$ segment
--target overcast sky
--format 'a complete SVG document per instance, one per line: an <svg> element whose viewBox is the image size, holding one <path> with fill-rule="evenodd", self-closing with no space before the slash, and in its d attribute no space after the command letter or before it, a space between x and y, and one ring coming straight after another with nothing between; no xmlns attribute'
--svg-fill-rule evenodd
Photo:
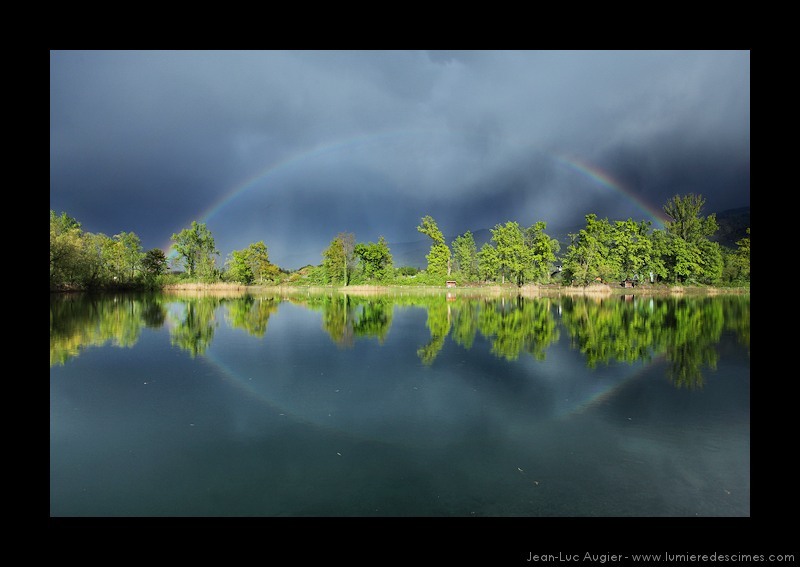
<svg viewBox="0 0 800 567"><path fill-rule="evenodd" d="M50 55L50 209L76 217L88 232L136 232L145 248L169 248L171 235L197 221L208 224L224 260L231 251L263 239L273 262L288 269L321 262L321 252L338 232L354 232L357 241L405 242L425 237L415 230L423 215L432 215L448 237L514 220L525 226L544 220L550 228L580 225L589 212L614 220L655 220L664 203L676 194L697 193L706 197L706 214L750 205L750 53L746 51L611 52L508 51L448 52L405 51L107 52L54 51Z"/></svg>

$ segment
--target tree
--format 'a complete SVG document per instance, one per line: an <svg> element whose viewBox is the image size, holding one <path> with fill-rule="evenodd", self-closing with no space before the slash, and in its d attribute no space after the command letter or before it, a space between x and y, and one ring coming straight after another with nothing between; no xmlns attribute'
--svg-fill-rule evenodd
<svg viewBox="0 0 800 567"><path fill-rule="evenodd" d="M79 270L78 264L81 258L82 238L81 224L77 220L63 212L60 216L50 209L50 287L56 287L66 285L73 285L78 283L77 279Z"/></svg>
<svg viewBox="0 0 800 567"><path fill-rule="evenodd" d="M719 280L722 274L723 260L718 244L712 243L709 239L718 229L715 213L703 218L701 213L706 200L700 195L689 194L682 197L677 195L664 205L663 210L671 220L665 222L665 229L669 237L669 241L664 262L668 269L669 277L676 282L691 280L697 280L709 283Z"/></svg>
<svg viewBox="0 0 800 567"><path fill-rule="evenodd" d="M525 272L532 260L529 250L525 245L525 241L523 233L517 222L510 221L503 225L498 224L491 230L492 240L495 244L498 260L499 270L504 283L506 275L519 286L523 285L525 277Z"/></svg>
<svg viewBox="0 0 800 567"><path fill-rule="evenodd" d="M417 230L431 238L433 242L429 253L426 257L428 264L427 272L431 275L436 276L450 275L451 269L451 252L445 241L444 235L438 227L434 219L431 216L427 215L422 218Z"/></svg>
<svg viewBox="0 0 800 567"><path fill-rule="evenodd" d="M478 255L478 266L479 276L485 281L494 281L500 274L499 258L496 250L490 243L484 243Z"/></svg>
<svg viewBox="0 0 800 567"><path fill-rule="evenodd" d="M234 281L242 282L248 285L258 281L261 285L266 280L272 280L276 279L280 271L278 267L269 261L268 249L262 240L249 245L246 249L232 251L227 262L228 266L228 277Z"/></svg>
<svg viewBox="0 0 800 567"><path fill-rule="evenodd" d="M227 267L227 279L234 281L243 283L247 285L253 283L255 277L250 266L246 249L242 250L233 250L226 261Z"/></svg>
<svg viewBox="0 0 800 567"><path fill-rule="evenodd" d="M251 273L252 273L254 280L262 284L267 280L274 281L278 276L280 272L279 267L269 261L268 249L263 240L250 244L246 250L246 259Z"/></svg>
<svg viewBox="0 0 800 567"><path fill-rule="evenodd" d="M545 233L546 223L538 222L523 231L517 222L510 221L503 225L498 224L491 231L496 253L496 264L503 283L506 275L520 287L529 281L541 281L549 276L551 264L556 260L555 253L559 250L560 246L556 240L551 238ZM487 248L486 253L492 253Z"/></svg>
<svg viewBox="0 0 800 567"><path fill-rule="evenodd" d="M355 245L354 251L356 256L360 259L361 263L362 272L366 280L376 280L382 282L390 280L393 275L393 260L387 243L384 237L380 236L378 243L359 243Z"/></svg>
<svg viewBox="0 0 800 567"><path fill-rule="evenodd" d="M84 288L97 288L110 282L113 277L108 260L116 251L116 247L114 241L106 235L101 233L94 234L89 232L83 234L81 241L81 257L78 263L79 269L79 280Z"/></svg>
<svg viewBox="0 0 800 567"><path fill-rule="evenodd" d="M137 271L140 267L143 256L141 242L140 238L133 232L123 232L113 236L117 249L115 255L118 263L117 266L119 272L118 276L120 281L133 281Z"/></svg>
<svg viewBox="0 0 800 567"><path fill-rule="evenodd" d="M453 267L463 275L467 280L475 280L478 276L478 253L472 232L468 231L457 237L452 243Z"/></svg>
<svg viewBox="0 0 800 567"><path fill-rule="evenodd" d="M668 233L690 243L696 243L714 234L718 228L715 213L703 218L701 213L706 200L700 195L695 195L691 193L682 197L676 195L664 205L663 209L665 213L671 220L664 223Z"/></svg>
<svg viewBox="0 0 800 567"><path fill-rule="evenodd" d="M527 274L527 279L537 282L548 279L552 266L556 259L556 254L560 249L560 245L557 240L548 236L545 232L546 226L545 222L540 221L526 229L524 236L525 246L528 248L531 262Z"/></svg>
<svg viewBox="0 0 800 567"><path fill-rule="evenodd" d="M150 279L154 279L166 272L167 268L167 259L165 253L160 249L154 248L147 251L144 255L141 262L141 266L146 278Z"/></svg>
<svg viewBox="0 0 800 567"><path fill-rule="evenodd" d="M611 236L613 244L611 251L614 258L614 263L619 266L619 271L616 276L620 279L636 279L643 281L652 262L653 243L649 236L651 223L644 221L637 223L630 218L625 221L616 221L611 230Z"/></svg>
<svg viewBox="0 0 800 567"><path fill-rule="evenodd" d="M397 274L404 276L415 276L420 271L417 267L411 266L402 266L397 269Z"/></svg>
<svg viewBox="0 0 800 567"><path fill-rule="evenodd" d="M323 265L326 275L327 283L332 283L340 281L342 286L346 286L349 284L356 261L356 257L354 253L355 247L355 236L351 233L347 233L341 232L331 242L327 249L323 253Z"/></svg>
<svg viewBox="0 0 800 567"><path fill-rule="evenodd" d="M648 271L648 278L652 273L652 281L665 280L669 278L669 270L667 264L667 260L669 256L670 244L671 237L667 234L665 230L655 229L650 236L652 249L650 265L647 267Z"/></svg>
<svg viewBox="0 0 800 567"><path fill-rule="evenodd" d="M736 243L738 247L735 256L737 260L738 266L740 269L740 276L749 281L750 277L750 226L746 230L747 236L737 241Z"/></svg>
<svg viewBox="0 0 800 567"><path fill-rule="evenodd" d="M719 243L705 239L700 241L697 245L699 249L701 257L701 270L698 278L701 283L710 284L720 283L724 269L724 260L720 245Z"/></svg>
<svg viewBox="0 0 800 567"><path fill-rule="evenodd" d="M171 236L174 243L174 248L184 265L189 276L210 277L213 273L215 262L214 256L219 254L216 248L214 239L211 233L204 223L198 223L192 220L191 227Z"/></svg>
<svg viewBox="0 0 800 567"><path fill-rule="evenodd" d="M747 235L736 242L737 248L734 250L723 250L724 269L723 274L724 279L728 283L742 284L748 282L750 277L750 228L745 229Z"/></svg>
<svg viewBox="0 0 800 567"><path fill-rule="evenodd" d="M586 219L586 227L580 230L578 234L570 234L571 242L567 249L563 267L566 279L576 281L585 285L599 277L604 281L614 276L619 272L618 261L611 254L612 230L607 219L598 220L596 214L587 214Z"/></svg>

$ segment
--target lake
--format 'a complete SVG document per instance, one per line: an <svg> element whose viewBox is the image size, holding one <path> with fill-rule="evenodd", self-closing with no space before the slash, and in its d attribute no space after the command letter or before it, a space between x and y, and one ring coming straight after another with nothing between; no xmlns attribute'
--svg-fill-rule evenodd
<svg viewBox="0 0 800 567"><path fill-rule="evenodd" d="M694 297L640 295L524 297L514 295L483 297L462 290L425 293L399 291L368 295L266 291L234 296L187 294L50 295L50 516L67 517L504 516L750 516L750 294Z"/></svg>

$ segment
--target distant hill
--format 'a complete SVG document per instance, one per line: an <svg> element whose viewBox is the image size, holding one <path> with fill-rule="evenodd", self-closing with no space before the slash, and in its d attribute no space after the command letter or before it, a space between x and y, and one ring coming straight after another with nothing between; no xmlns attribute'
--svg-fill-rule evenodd
<svg viewBox="0 0 800 567"><path fill-rule="evenodd" d="M750 225L750 207L743 207L719 212L716 216L719 227L719 231L710 239L730 248L736 248L736 241L746 236L746 230ZM396 243L388 243L395 267L406 266L413 266L423 270L427 265L426 255L430 250L431 242L429 238L425 237L418 240ZM569 234L578 233L586 224L581 225L547 228L546 233L560 242L561 246L559 256L563 254L570 242ZM491 241L491 233L488 227L472 231L478 251L487 242ZM445 236L448 246L459 235Z"/></svg>
<svg viewBox="0 0 800 567"><path fill-rule="evenodd" d="M747 235L745 230L750 227L750 207L743 207L741 208L731 209L720 212L716 216L719 227L719 229L715 235L710 239L719 243L724 246L732 248L736 248L736 242Z"/></svg>

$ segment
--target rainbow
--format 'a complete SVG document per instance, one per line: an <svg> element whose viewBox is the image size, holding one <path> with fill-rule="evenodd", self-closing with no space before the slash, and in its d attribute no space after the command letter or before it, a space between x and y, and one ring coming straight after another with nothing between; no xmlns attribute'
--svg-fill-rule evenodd
<svg viewBox="0 0 800 567"><path fill-rule="evenodd" d="M654 225L658 228L663 228L664 222L670 219L659 209L655 207L631 191L604 171L576 157L563 154L555 154L550 156L557 162L565 166L572 171L576 172L595 183L621 194L631 201L653 221Z"/></svg>
<svg viewBox="0 0 800 567"><path fill-rule="evenodd" d="M320 144L270 163L230 189L203 211L199 216L192 219L203 223L209 221L223 209L249 190L266 180L299 164L328 155L367 147L372 145L421 135L429 138L444 133L427 129L407 129L376 132ZM662 211L640 198L604 171L576 157L564 154L555 154L547 152L548 156L558 163L602 186L624 196L631 201L651 219L660 229L667 218ZM176 256L171 239L162 249L166 251L168 257Z"/></svg>
<svg viewBox="0 0 800 567"><path fill-rule="evenodd" d="M313 147L272 162L224 193L221 197L200 214L199 218L192 218L198 222L206 222L239 197L265 180L291 168L298 164L324 156L368 147L377 143L383 143L418 135L431 136L432 130L414 129L384 131L351 137L341 140L319 144ZM163 249L168 251L167 256L174 256L171 240Z"/></svg>
<svg viewBox="0 0 800 567"><path fill-rule="evenodd" d="M621 367L626 363L618 362L621 369L621 378L616 381L612 381L599 386L596 390L592 391L583 399L561 410L558 415L560 418L570 417L576 414L580 414L590 408L605 402L626 385L634 381L643 375L650 369L661 363L665 360L666 355L662 353L656 355L651 359L640 363L636 365L631 364L632 369L626 372Z"/></svg>

